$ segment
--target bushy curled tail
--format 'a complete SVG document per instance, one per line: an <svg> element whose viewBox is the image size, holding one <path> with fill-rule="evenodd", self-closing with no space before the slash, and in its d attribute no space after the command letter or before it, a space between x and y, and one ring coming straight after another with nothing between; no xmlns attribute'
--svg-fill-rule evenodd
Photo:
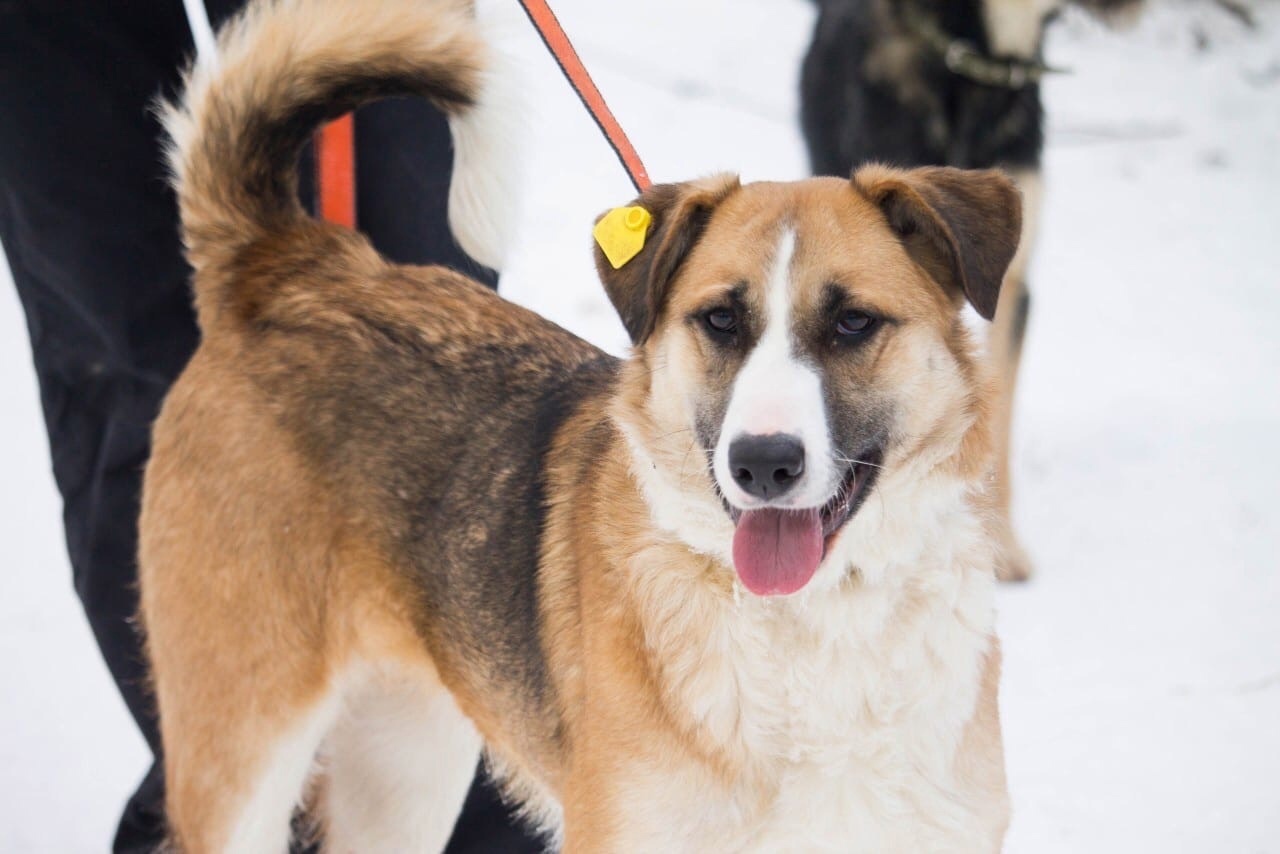
<svg viewBox="0 0 1280 854"><path fill-rule="evenodd" d="M264 237L301 230L307 216L296 197L296 161L300 148L318 125L370 100L410 94L428 98L448 115L455 142L455 169L450 195L450 223L461 247L483 264L499 267L511 203L500 199L506 164L494 162L502 141L502 105L491 102L487 53L467 1L447 0L257 0L219 32L216 55L202 57L189 73L181 102L162 107L162 117L171 141L169 155L189 259L196 270L196 298L203 324L219 289L235 289L234 262L241 252Z"/></svg>

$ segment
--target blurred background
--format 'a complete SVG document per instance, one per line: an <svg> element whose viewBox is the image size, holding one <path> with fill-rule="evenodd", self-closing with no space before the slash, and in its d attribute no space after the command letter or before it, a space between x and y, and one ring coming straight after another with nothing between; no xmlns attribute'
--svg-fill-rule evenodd
<svg viewBox="0 0 1280 854"><path fill-rule="evenodd" d="M1049 30L1046 59L1073 72L1046 80L1045 208L1029 281L1035 294L1014 426L1015 519L1038 572L1027 585L1003 585L998 599L1006 665L1002 701L1014 815L1009 852L1280 852L1280 335L1280 26L1280 3L1251 2L1252 27L1211 0L1151 0L1136 24L1115 31L1074 10ZM24 322L6 272L0 265L0 539L4 551L0 615L0 852L105 851L124 801L145 770L145 751L104 669L72 590ZM631 4L557 0L552 4L656 180L678 180L713 171L738 170L746 180L800 178L808 171L798 120L798 76L816 12L807 0L655 0ZM516 252L501 281L502 292L610 351L621 354L627 341L592 272L589 231L594 215L633 197L630 184L513 2L484 0L480 8L516 65L525 88L527 185Z"/></svg>

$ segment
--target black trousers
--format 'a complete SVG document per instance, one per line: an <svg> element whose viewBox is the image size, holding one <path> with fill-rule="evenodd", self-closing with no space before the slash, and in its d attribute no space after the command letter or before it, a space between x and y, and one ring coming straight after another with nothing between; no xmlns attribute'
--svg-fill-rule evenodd
<svg viewBox="0 0 1280 854"><path fill-rule="evenodd" d="M194 48L180 0L0 0L0 236L27 319L56 481L64 502L64 526L75 586L104 659L157 760L124 810L113 849L118 852L153 851L164 835L161 747L138 636L131 622L137 606L135 553L141 472L148 455L150 425L163 398L199 342L172 197L160 158L160 129L149 108L156 97L177 92L180 68ZM444 117L422 101L396 101L370 106L357 116L358 221L377 247L397 262L449 264L496 286L496 273L480 268L455 245L446 225L446 202L451 166L450 139ZM473 786L449 852L530 852L542 849L517 827L486 781ZM240 6L240 0L214 0L207 4L215 26ZM310 193L303 164L303 195Z"/></svg>

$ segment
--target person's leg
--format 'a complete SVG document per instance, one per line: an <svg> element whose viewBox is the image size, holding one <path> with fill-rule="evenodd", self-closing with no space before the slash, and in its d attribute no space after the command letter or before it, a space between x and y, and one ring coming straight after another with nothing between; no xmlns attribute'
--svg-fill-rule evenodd
<svg viewBox="0 0 1280 854"><path fill-rule="evenodd" d="M421 99L396 99L371 104L357 112L355 127L356 141L357 225L380 252L398 263L441 264L465 273L495 288L499 274L478 264L458 246L448 226L448 196L452 173L452 142L448 124L443 114Z"/></svg>
<svg viewBox="0 0 1280 854"><path fill-rule="evenodd" d="M77 590L104 658L129 709L154 752L159 748L140 642L134 630L136 518L141 472L149 447L149 425L169 384L183 366L198 340L176 228L176 211L159 158L159 128L148 107L163 87L174 88L188 37L180 3L126 4L21 0L0 7L0 235L27 318L57 483L63 497L65 532ZM154 767L130 803L119 829L116 850L152 850L162 837L162 779Z"/></svg>

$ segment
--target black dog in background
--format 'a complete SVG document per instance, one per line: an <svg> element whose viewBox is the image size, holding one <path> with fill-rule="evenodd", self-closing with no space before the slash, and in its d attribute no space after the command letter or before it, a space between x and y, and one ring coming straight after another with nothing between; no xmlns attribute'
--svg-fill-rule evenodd
<svg viewBox="0 0 1280 854"><path fill-rule="evenodd" d="M1041 156L1045 132L1040 80L1049 70L1042 62L1043 31L1068 0L816 0L819 10L814 36L803 66L801 88L802 126L814 174L848 175L857 164L876 161L904 167L943 165L965 168L1001 168L1015 178L1024 193L1023 242L1004 282L989 345L1002 385L996 416L996 499L1001 524L1004 556L997 573L1005 580L1023 580L1032 569L1009 524L1009 428L1018 363L1030 302L1024 276L1039 209ZM1136 9L1142 0L1071 0L1097 14L1111 16Z"/></svg>

